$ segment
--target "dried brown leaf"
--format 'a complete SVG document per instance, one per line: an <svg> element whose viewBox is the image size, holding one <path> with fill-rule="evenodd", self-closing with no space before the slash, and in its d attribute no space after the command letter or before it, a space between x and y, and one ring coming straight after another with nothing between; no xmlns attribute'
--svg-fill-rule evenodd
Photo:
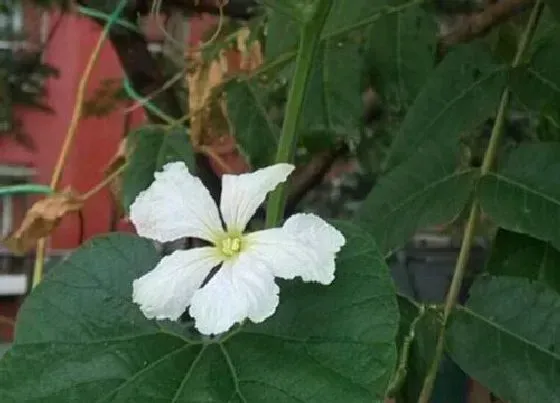
<svg viewBox="0 0 560 403"><path fill-rule="evenodd" d="M38 240L47 236L57 227L63 217L69 213L79 211L83 205L83 201L81 197L69 189L67 189L62 192L53 194L35 203L27 212L20 227L3 240L4 245L10 249L13 253L22 254L32 249Z"/></svg>

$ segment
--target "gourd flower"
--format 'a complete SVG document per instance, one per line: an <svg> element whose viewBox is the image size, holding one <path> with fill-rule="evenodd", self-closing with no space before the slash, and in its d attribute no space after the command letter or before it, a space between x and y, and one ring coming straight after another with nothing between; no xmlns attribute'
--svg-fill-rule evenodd
<svg viewBox="0 0 560 403"><path fill-rule="evenodd" d="M334 279L336 254L346 242L339 231L316 215L310 214L296 214L287 219L282 227L246 232L247 224L269 192L285 181L295 166L288 164L276 164L247 174L222 176L222 189L219 210L208 191L199 179L191 174L183 162L166 163L161 172L156 172L154 182L144 191L140 193L130 208L130 218L140 236L163 242L189 237L207 241L212 245L177 251L162 258L155 268L133 282L133 299L147 318L177 320L188 309L199 332L207 335L224 333L234 325L247 319L258 324L274 313L279 302L279 288L274 278L292 279L299 276L304 281L329 285Z"/></svg>

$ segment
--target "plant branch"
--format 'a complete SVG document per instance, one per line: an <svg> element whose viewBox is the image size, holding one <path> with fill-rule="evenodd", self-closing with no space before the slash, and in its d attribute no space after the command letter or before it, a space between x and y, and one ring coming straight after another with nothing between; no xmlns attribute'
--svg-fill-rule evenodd
<svg viewBox="0 0 560 403"><path fill-rule="evenodd" d="M448 48L456 44L467 42L484 35L491 29L534 4L534 0L503 0L498 2L491 4L486 8L483 11L469 15L450 32L444 35L440 40L439 46L443 49Z"/></svg>
<svg viewBox="0 0 560 403"><path fill-rule="evenodd" d="M476 196L474 196L469 215L464 231L461 247L448 294L445 301L443 319L437 342L433 360L425 379L419 396L418 403L429 403L440 363L444 352L446 326L450 315L454 308L461 288L467 265L474 236L476 223L479 217L479 204ZM507 87L503 92L487 149L485 153L480 173L480 177L488 173L493 165L503 131L510 99L510 92ZM512 63L512 67L518 66L531 40L543 8L542 0L537 0L517 49L515 57Z"/></svg>
<svg viewBox="0 0 560 403"><path fill-rule="evenodd" d="M289 90L282 130L275 160L276 163L292 163L297 140L297 132L300 120L303 101L312 64L319 46L321 33L332 5L332 0L319 0L313 14L308 22L303 23L300 35L300 41L297 53L293 78ZM271 227L276 226L284 214L286 199L286 184L282 183L270 195L267 206L266 226Z"/></svg>
<svg viewBox="0 0 560 403"><path fill-rule="evenodd" d="M325 176L336 161L348 151L346 145L342 145L314 155L308 163L296 169L292 176L292 179L287 197L286 206L286 215L293 213L296 207L308 192L320 184L323 180Z"/></svg>
<svg viewBox="0 0 560 403"><path fill-rule="evenodd" d="M128 3L127 0L120 0L103 29L93 50L79 82L74 108L68 130L64 139L50 182L50 188L54 190L58 187L63 171L64 166L66 162L77 131L82 112L83 104L87 87L88 81L103 44L108 37L111 27L116 21ZM43 274L46 240L43 238L38 241L36 249L36 256L33 273L32 287L38 285L42 278Z"/></svg>

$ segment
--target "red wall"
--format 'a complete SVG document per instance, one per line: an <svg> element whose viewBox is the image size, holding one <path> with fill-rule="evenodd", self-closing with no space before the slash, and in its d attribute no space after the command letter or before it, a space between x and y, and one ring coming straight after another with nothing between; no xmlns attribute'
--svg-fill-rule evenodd
<svg viewBox="0 0 560 403"><path fill-rule="evenodd" d="M46 81L47 96L45 101L55 112L51 114L23 108L16 109L16 117L21 121L24 130L36 147L32 150L24 148L8 136L0 136L0 163L23 165L35 168L37 175L34 179L34 183L49 184L52 173L71 119L80 79L101 31L100 27L86 18L78 16L64 16L44 53L44 61L58 69L59 75ZM66 163L59 189L69 186L80 192L85 192L103 179L105 168L115 154L125 129L124 105L121 109L101 118L90 117L81 119L75 139ZM83 230L77 215L71 215L64 218L49 240L50 249L71 249L79 246L80 242L98 234L110 231L113 203L109 191L105 189L88 200L83 210ZM86 97L90 98L105 78L122 78L122 71L115 53L108 41L103 47L90 77ZM218 155L236 172L244 172L247 166L236 150L233 138L228 136L212 145ZM203 31L213 26L216 20L213 16L191 18L190 46L198 46ZM0 315L15 317L21 299L4 300L0 300ZM142 108L136 108L130 117L132 127L141 124L145 118ZM11 339L11 328L0 324L0 339ZM31 14L29 27L36 28L38 19L33 10L29 10ZM153 26L148 28L151 37L159 37ZM121 220L119 228L130 231L130 226ZM50 19L52 26L59 16L52 15ZM219 164L214 163L216 171L222 173ZM20 205L20 220L25 212ZM32 38L37 32L31 32ZM29 204L34 200L30 197Z"/></svg>
<svg viewBox="0 0 560 403"><path fill-rule="evenodd" d="M44 61L56 67L59 71L59 77L49 79L46 83L48 94L46 101L55 113L50 114L39 111L21 109L17 111L17 117L21 120L24 129L35 145L35 150L29 150L18 145L10 138L1 138L0 143L0 161L4 164L22 164L34 167L37 172L36 183L48 184L50 179L72 116L79 82L92 50L99 37L101 30L98 25L83 17L67 16L62 21L44 54ZM120 110L100 118L85 118L80 121L74 142L66 163L60 187L70 186L80 192L86 191L103 179L103 171L115 152L124 130L125 114ZM108 231L110 227L112 207L108 190L103 190L88 200L83 210L83 234L86 239L96 234ZM105 43L90 77L86 98L90 97L103 79L122 77L122 72L111 44ZM54 232L50 242L51 247L64 249L77 247L80 239L79 221L77 215L65 217L59 228ZM138 108L133 119L137 122L142 119L142 111ZM57 17L53 16L50 21L55 21Z"/></svg>

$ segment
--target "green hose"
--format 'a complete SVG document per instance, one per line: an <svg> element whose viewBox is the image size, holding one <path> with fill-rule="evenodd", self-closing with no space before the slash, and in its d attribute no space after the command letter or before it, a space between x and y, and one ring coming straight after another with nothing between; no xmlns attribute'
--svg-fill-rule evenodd
<svg viewBox="0 0 560 403"><path fill-rule="evenodd" d="M0 196L2 195L23 194L21 193L30 194L49 194L53 193L52 189L49 186L37 184L18 184L20 185L4 186L0 187Z"/></svg>

